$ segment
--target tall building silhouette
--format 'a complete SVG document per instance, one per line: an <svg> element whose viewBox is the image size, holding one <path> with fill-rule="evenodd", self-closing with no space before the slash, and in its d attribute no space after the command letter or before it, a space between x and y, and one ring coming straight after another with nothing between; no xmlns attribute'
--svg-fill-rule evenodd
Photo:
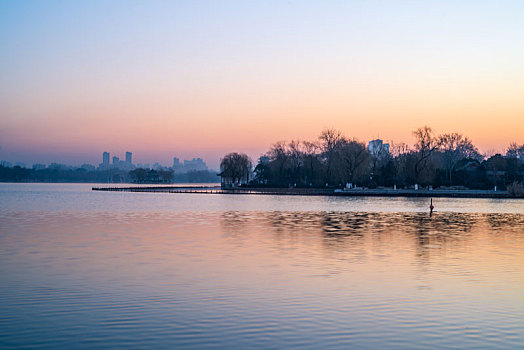
<svg viewBox="0 0 524 350"><path fill-rule="evenodd" d="M194 158L191 160L184 160L184 167L186 171L199 171L206 170L208 169L206 163L200 158Z"/></svg>
<svg viewBox="0 0 524 350"><path fill-rule="evenodd" d="M389 154L389 145L388 143L384 143L382 139L376 139L368 142L368 151L373 155L385 154Z"/></svg>
<svg viewBox="0 0 524 350"><path fill-rule="evenodd" d="M130 164L132 164L132 152L126 152L125 159L126 162Z"/></svg>

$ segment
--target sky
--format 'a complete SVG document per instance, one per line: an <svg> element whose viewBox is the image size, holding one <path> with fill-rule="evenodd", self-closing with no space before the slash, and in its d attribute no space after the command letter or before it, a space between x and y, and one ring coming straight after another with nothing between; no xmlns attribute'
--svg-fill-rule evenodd
<svg viewBox="0 0 524 350"><path fill-rule="evenodd" d="M511 141L524 144L524 1L183 1L0 1L0 159L33 163L65 162L71 164L100 163L103 150L124 158L124 151L133 151L134 162L171 164L174 156L184 159L201 157L213 168L218 168L219 158L231 151L245 152L255 159L278 140L314 140L324 128L340 129L345 135L365 141L377 138L413 144L412 130L428 124L438 133L459 132L469 136L481 151L503 151Z"/></svg>

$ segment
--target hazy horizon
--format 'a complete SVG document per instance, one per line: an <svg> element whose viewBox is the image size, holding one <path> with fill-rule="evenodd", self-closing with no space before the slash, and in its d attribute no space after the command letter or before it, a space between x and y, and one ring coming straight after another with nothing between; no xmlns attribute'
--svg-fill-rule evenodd
<svg viewBox="0 0 524 350"><path fill-rule="evenodd" d="M157 162L164 166L172 166L174 157L178 158L181 162L195 158L202 158L210 170L218 170L220 159L208 158L202 155L207 153L198 154L194 152L188 151L186 156L178 154L173 154L169 156L168 152L163 152L164 156L157 158L155 154L137 151L136 153L132 150L127 150L120 152L113 152L107 150L96 154L87 152L81 153L48 154L44 153L39 154L35 152L29 155L25 155L24 153L20 153L20 157L17 157L18 153L14 153L10 158L6 157L0 159L2 161L7 161L14 164L17 162L23 163L28 167L34 164L44 164L57 163L75 166L86 164L97 166L102 162L102 153L106 151L110 153L110 163L112 160L113 156L117 156L121 161L125 161L125 152L131 152L133 156L132 164L148 164L152 166Z"/></svg>
<svg viewBox="0 0 524 350"><path fill-rule="evenodd" d="M239 1L145 2L123 1L75 3L49 1L40 3L4 2L0 4L0 147L0 159L25 162L99 163L103 150L122 157L125 151L133 151L135 162L171 164L173 156L183 159L202 157L211 168L217 168L220 157L231 151L245 152L255 159L278 140L313 140L325 128L334 128L363 141L379 138L412 144L412 130L427 124L438 133L459 132L469 137L482 153L491 150L502 152L511 142L524 143L524 47L518 44L524 31L524 3L516 1L460 2L387 2L361 1L248 3Z"/></svg>
<svg viewBox="0 0 524 350"><path fill-rule="evenodd" d="M220 160L224 154L214 158L213 150L198 153L187 150L184 154L172 154L168 151L158 152L142 152L127 149L129 150L114 152L110 150L101 151L98 155L91 152L73 153L69 152L61 153L30 152L26 153L24 151L8 153L8 157L0 158L1 161L7 161L14 164L18 162L23 163L29 168L34 164L46 164L57 163L75 166L79 166L86 164L97 166L102 162L102 153L107 151L110 155L110 163L115 155L122 161L125 160L126 152L131 152L133 159L132 163L135 165L140 164L148 164L152 166L156 163L169 167L173 165L173 158L178 158L182 164L184 160L190 160L196 158L202 158L210 170L218 170L220 167ZM230 150L237 152L245 153L256 163L259 157L267 153L271 145L269 145L259 153L242 150ZM504 154L506 148L492 149L480 153L489 155L497 153ZM396 140L382 140L385 142L393 142ZM359 140L367 144L369 140ZM304 141L313 141L311 140L301 140ZM275 140L275 142L283 140ZM412 146L412 144L407 145Z"/></svg>

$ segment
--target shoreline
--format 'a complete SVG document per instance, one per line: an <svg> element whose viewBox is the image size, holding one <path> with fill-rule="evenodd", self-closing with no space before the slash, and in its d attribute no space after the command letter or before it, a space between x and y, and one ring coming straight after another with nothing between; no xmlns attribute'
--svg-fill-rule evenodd
<svg viewBox="0 0 524 350"><path fill-rule="evenodd" d="M249 195L313 196L354 197L397 197L450 198L480 198L503 199L524 199L524 196L516 197L511 195L506 191L480 190L428 190L424 189L420 190L408 189L355 189L342 191L340 190L336 191L332 189L270 188L248 188L224 189L219 186L150 186L146 187L131 186L127 187L92 187L92 191L123 192L166 193L216 194Z"/></svg>

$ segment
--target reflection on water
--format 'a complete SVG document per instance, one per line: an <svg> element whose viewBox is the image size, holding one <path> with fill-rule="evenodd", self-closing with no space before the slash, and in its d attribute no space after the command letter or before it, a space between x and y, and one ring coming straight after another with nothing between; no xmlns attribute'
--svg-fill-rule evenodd
<svg viewBox="0 0 524 350"><path fill-rule="evenodd" d="M385 211L331 210L334 203L315 202L316 210L267 210L268 201L256 210L229 209L221 196L195 196L190 200L213 201L202 204L207 210L196 210L198 203L180 203L181 207L192 210L165 210L178 205L171 196L151 197L158 202L144 204L146 211L135 201L129 204L121 203L117 210L94 200L87 193L71 191L76 199L86 196L85 207L71 205L69 210L52 208L47 211L41 202L28 202L25 210L15 199L12 206L4 204L0 216L0 347L149 348L153 347L202 348L437 348L456 347L479 348L522 348L524 344L524 215L520 213L437 212L431 217L423 211ZM276 199L271 207L282 208ZM234 197L232 201L252 201Z"/></svg>
<svg viewBox="0 0 524 350"><path fill-rule="evenodd" d="M478 240L480 234L484 238L486 233L492 238L496 238L502 231L506 239L513 235L518 239L523 239L524 229L524 216L519 214L497 214L441 213L432 217L424 213L396 213L320 212L316 213L312 212L262 212L258 214L237 212L224 212L222 216L221 226L228 232L238 236L249 231L250 226L264 229L264 223L270 226L272 231L280 236L285 234L291 236L313 234L317 234L322 237L324 246L338 250L349 240L353 244L357 244L359 239L369 238L394 247L400 239L408 239L416 245L411 249L428 248L437 248L442 249L453 248L453 244L476 244L470 240Z"/></svg>
<svg viewBox="0 0 524 350"><path fill-rule="evenodd" d="M524 223L524 216L520 214L483 214L461 213L440 213L431 217L426 213L378 213L356 212L282 212L278 211L268 212L243 212L234 211L222 213L221 225L227 232L240 234L247 232L248 228L253 226L261 228L268 226L276 233L299 234L307 232L318 232L326 239L350 237L362 237L366 234L375 236L380 235L385 235L390 238L387 234L397 231L412 235L420 243L425 244L420 239L436 242L445 243L450 240L468 238L475 229L495 235L499 231L519 235L523 233Z"/></svg>

